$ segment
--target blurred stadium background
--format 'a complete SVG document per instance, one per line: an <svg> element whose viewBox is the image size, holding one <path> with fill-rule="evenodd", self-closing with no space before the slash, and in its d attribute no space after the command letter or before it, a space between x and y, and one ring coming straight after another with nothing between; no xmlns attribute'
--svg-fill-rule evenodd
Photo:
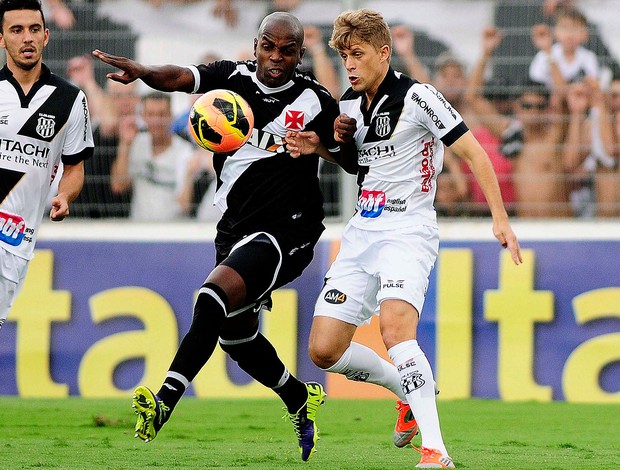
<svg viewBox="0 0 620 470"><path fill-rule="evenodd" d="M515 225L528 262L517 271L509 266L493 239L489 220L467 201L454 213L440 219L443 238L442 251L432 280L421 328L422 341L436 370L444 398L482 397L512 400L620 402L620 270L620 228L616 214L604 219L591 212L557 220L516 218ZM91 220L83 215L59 225L45 222L26 285L0 335L0 395L41 396L125 396L138 383L159 383L182 334L188 329L193 292L213 264L213 226L188 220L171 223L133 223L128 220ZM151 2L144 0L66 0L76 19L74 26L63 29L50 20L51 42L43 58L53 71L64 76L68 59L99 49L153 64L193 64L209 53L224 58L247 58L260 19L277 5L276 1L231 0L237 15L234 25L213 13L219 1ZM317 25L327 40L333 19L344 9L366 7L380 10L391 25L404 24L414 31L416 52L431 75L439 56L448 51L470 71L480 56L482 31L491 24L501 28L504 37L486 77L502 93L520 87L536 51L529 36L532 24L553 21L542 12L546 1L435 0L299 0L290 9L306 24ZM314 262L301 279L278 294L275 313L263 323L281 352L304 379L326 379L307 359L306 344L314 299L338 243L338 234L355 204L355 182L327 164L321 173L329 225ZM620 79L620 0L584 0L573 2L589 19L591 44L604 70L601 87ZM197 381L192 392L197 396L260 397L266 393L217 356ZM331 397L384 396L370 386L346 384L331 376L327 387ZM365 342L379 348L375 324L360 334ZM179 115L187 106L188 96L174 93L173 108ZM96 81L105 88L106 65L95 62ZM328 51L332 63L340 71L339 57ZM393 67L405 69L401 59L394 56ZM611 205L620 213L620 195ZM613 180L620 188L617 164ZM311 56L303 67L313 67Z"/></svg>

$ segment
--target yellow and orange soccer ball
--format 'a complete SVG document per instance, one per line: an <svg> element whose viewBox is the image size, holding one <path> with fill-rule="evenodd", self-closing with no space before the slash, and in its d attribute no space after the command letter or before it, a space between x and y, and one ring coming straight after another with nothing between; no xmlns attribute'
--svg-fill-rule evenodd
<svg viewBox="0 0 620 470"><path fill-rule="evenodd" d="M219 153L226 153L235 151L245 144L250 137L254 124L254 116L249 104L239 95L233 91L222 89L215 89L204 94L196 100L190 111L188 124L190 133L198 145L207 150Z"/></svg>

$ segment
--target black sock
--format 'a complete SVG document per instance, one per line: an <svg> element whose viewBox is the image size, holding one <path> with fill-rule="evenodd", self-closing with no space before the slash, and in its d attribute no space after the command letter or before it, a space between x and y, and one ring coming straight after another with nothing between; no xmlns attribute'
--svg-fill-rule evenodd
<svg viewBox="0 0 620 470"><path fill-rule="evenodd" d="M281 398L287 407L287 411L292 414L297 413L306 402L308 398L308 392L305 384L291 374L283 385L273 389Z"/></svg>
<svg viewBox="0 0 620 470"><path fill-rule="evenodd" d="M157 396L172 410L176 405L182 396L186 389L185 385L179 380L173 377L167 376L162 386L158 392L157 391Z"/></svg>
<svg viewBox="0 0 620 470"><path fill-rule="evenodd" d="M223 350L229 354L231 358L237 362L239 367L260 383L271 389L280 396L290 413L295 413L305 404L308 394L305 384L289 373L287 369L278 356L276 351L272 344L259 332L254 338L244 342L232 341L228 343L225 339L220 340L220 344Z"/></svg>
<svg viewBox="0 0 620 470"><path fill-rule="evenodd" d="M227 297L223 290L211 283L207 283L201 288L195 304L193 320L189 330L183 339L168 371L183 377L189 385L211 356L217 344L220 332L226 316L227 304ZM173 377L168 376L157 394L171 410L175 407L185 391L186 387L181 381Z"/></svg>

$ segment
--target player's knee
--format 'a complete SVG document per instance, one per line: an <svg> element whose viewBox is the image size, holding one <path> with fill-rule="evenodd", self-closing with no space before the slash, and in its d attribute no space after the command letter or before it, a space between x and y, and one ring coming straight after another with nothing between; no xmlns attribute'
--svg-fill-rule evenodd
<svg viewBox="0 0 620 470"><path fill-rule="evenodd" d="M228 299L226 293L220 287L213 283L207 282L200 289L194 307L193 322L204 320L210 318L217 318L223 321L228 311Z"/></svg>
<svg viewBox="0 0 620 470"><path fill-rule="evenodd" d="M316 366L322 369L327 369L333 366L339 360L343 352L335 350L325 343L315 342L310 342L308 350L309 356Z"/></svg>

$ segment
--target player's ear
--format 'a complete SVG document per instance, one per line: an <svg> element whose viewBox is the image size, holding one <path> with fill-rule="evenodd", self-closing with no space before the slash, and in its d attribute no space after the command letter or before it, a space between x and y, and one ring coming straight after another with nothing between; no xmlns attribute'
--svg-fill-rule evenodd
<svg viewBox="0 0 620 470"><path fill-rule="evenodd" d="M253 54L255 58L257 57L256 50L257 50L258 40L255 38L253 42Z"/></svg>
<svg viewBox="0 0 620 470"><path fill-rule="evenodd" d="M391 53L391 49L389 45L383 45L380 50L379 52L382 60L385 60L389 62L390 57Z"/></svg>
<svg viewBox="0 0 620 470"><path fill-rule="evenodd" d="M301 65L303 57L306 51L306 47L304 46L302 46L300 50L298 62L298 65Z"/></svg>

